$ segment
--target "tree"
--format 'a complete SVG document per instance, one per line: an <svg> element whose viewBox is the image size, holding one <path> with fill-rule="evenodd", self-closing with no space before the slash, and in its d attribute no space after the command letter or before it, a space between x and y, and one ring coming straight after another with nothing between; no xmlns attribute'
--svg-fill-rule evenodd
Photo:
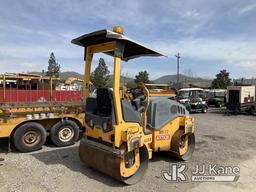
<svg viewBox="0 0 256 192"><path fill-rule="evenodd" d="M108 81L110 80L109 73L110 73L106 64L103 58L101 58L100 57L99 62L98 66L95 69L93 73L91 75L91 80L93 84L96 88L100 88L105 87L108 85Z"/></svg>
<svg viewBox="0 0 256 192"><path fill-rule="evenodd" d="M137 86L137 84L133 81L129 81L128 83L127 81L126 87L129 88L136 88Z"/></svg>
<svg viewBox="0 0 256 192"><path fill-rule="evenodd" d="M149 83L149 75L147 71L145 70L146 71L141 71L138 73L139 74L135 76L135 80L134 80L137 84L142 82L142 83L146 84L144 83Z"/></svg>
<svg viewBox="0 0 256 192"><path fill-rule="evenodd" d="M231 79L229 77L229 72L228 72L224 69L225 70L221 70L220 73L217 74L215 79L213 81L211 87L215 89L225 89L232 84L231 81Z"/></svg>
<svg viewBox="0 0 256 192"><path fill-rule="evenodd" d="M47 76L54 77L59 77L60 71L60 66L57 62L53 52L50 55L50 57L48 61L48 67Z"/></svg>

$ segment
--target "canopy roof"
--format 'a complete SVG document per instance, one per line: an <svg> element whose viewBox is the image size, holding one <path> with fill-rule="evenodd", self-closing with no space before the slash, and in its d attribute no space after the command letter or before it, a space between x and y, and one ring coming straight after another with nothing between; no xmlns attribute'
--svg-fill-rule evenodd
<svg viewBox="0 0 256 192"><path fill-rule="evenodd" d="M142 56L164 56L164 55L139 43L119 33L104 29L87 34L81 36L72 40L71 43L81 46L85 47L85 51L88 46L103 43L114 41L118 42L124 45L122 60L127 61L130 59L136 58ZM112 51L110 52L106 52L106 54L113 56L114 56L114 52Z"/></svg>

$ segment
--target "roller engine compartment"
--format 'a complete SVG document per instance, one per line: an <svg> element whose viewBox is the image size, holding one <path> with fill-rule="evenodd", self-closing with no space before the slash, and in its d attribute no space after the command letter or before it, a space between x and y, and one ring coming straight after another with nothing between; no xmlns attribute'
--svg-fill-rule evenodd
<svg viewBox="0 0 256 192"><path fill-rule="evenodd" d="M167 123L179 116L184 116L189 115L189 113L183 105L175 101L171 100L167 98L152 98L150 101L148 110L147 111L147 124L151 126L150 127L158 130L160 129Z"/></svg>

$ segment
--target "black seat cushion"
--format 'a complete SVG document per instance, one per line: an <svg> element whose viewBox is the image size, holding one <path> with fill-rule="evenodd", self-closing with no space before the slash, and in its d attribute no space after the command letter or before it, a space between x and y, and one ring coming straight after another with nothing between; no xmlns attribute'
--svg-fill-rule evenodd
<svg viewBox="0 0 256 192"><path fill-rule="evenodd" d="M98 108L97 110L98 114L105 116L110 116L112 113L112 91L110 89L106 88L98 88L97 91L97 108Z"/></svg>

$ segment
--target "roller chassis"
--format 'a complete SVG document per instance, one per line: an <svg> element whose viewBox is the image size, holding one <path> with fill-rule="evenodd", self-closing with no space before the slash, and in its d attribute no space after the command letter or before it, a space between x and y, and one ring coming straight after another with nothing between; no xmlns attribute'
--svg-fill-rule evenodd
<svg viewBox="0 0 256 192"><path fill-rule="evenodd" d="M141 180L148 166L148 162L152 158L153 152L163 151L168 152L174 151L180 159L186 160L192 155L194 148L194 118L190 116L185 107L178 103L167 98L155 99L151 98L148 89L142 84L139 85L137 90L133 90L130 97L126 90L120 91L120 78L121 60L127 61L134 58L146 55L155 56L163 55L128 38L123 35L122 28L116 27L114 31L103 30L84 35L72 40L72 43L79 45L85 48L85 58L86 62L85 69L85 83L84 96L88 99L86 100L85 125L85 133L80 143L79 150L80 159L88 165L110 176L127 184L134 184ZM89 84L91 71L91 64L94 53L103 52L114 57L114 74L113 89L103 88L96 89L96 97L89 97ZM175 146L174 141L180 143Z"/></svg>

